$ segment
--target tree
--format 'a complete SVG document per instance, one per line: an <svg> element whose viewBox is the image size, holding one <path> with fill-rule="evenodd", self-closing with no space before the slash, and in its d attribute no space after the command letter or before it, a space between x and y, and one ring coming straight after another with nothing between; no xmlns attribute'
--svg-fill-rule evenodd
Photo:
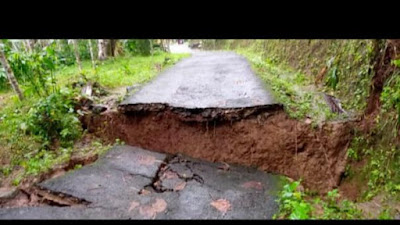
<svg viewBox="0 0 400 225"><path fill-rule="evenodd" d="M153 46L153 42L150 38L149 40L150 46L150 53L152 57L153 55L153 51L154 53Z"/></svg>
<svg viewBox="0 0 400 225"><path fill-rule="evenodd" d="M90 39L89 40L88 44L89 42L89 48L92 64L94 70L96 67L94 57L92 45L92 43Z"/></svg>
<svg viewBox="0 0 400 225"><path fill-rule="evenodd" d="M4 51L4 45L3 41L0 40L0 61L4 68L8 79L13 89L17 94L20 100L22 101L24 98L22 93L19 87L18 82L15 77L13 72L9 64Z"/></svg>
<svg viewBox="0 0 400 225"><path fill-rule="evenodd" d="M171 40L167 39L161 39L161 45L162 49L166 52L170 52L169 45L170 44L169 41Z"/></svg>
<svg viewBox="0 0 400 225"><path fill-rule="evenodd" d="M119 43L117 39L99 39L98 42L98 59L100 60L104 60L108 58L109 56L113 57L117 55L119 52L117 51L121 49L118 48L118 43Z"/></svg>
<svg viewBox="0 0 400 225"><path fill-rule="evenodd" d="M74 51L77 63L78 64L79 72L82 72L82 67L79 54L78 46L78 42L75 38L73 41Z"/></svg>
<svg viewBox="0 0 400 225"><path fill-rule="evenodd" d="M122 45L121 47L121 42L117 39L110 39L110 42L108 50L109 50L108 56L109 55L113 57L115 57L122 54L123 52Z"/></svg>
<svg viewBox="0 0 400 225"><path fill-rule="evenodd" d="M117 40L114 39L110 39L109 42L108 55L113 56L111 57L115 57L116 50Z"/></svg>
<svg viewBox="0 0 400 225"><path fill-rule="evenodd" d="M98 42L98 59L102 61L103 60L107 59L108 55L108 49L109 41L106 39L99 39Z"/></svg>

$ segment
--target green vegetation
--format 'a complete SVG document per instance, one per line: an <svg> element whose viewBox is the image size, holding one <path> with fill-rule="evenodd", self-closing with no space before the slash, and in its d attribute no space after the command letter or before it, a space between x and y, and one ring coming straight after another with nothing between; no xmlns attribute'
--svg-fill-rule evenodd
<svg viewBox="0 0 400 225"><path fill-rule="evenodd" d="M300 181L295 181L293 182L289 182L283 186L283 190L279 194L277 202L279 203L280 208L279 213L275 215L275 219L279 218L281 219L285 218L290 219L359 219L363 218L362 213L351 201L345 200L339 201L339 196L337 188L327 193L327 195L322 198L309 196L305 193L297 189L300 184Z"/></svg>
<svg viewBox="0 0 400 225"><path fill-rule="evenodd" d="M31 108L28 113L26 123L21 123L20 127L22 131L28 132L40 138L44 148L47 148L54 143L55 140L60 141L61 148L71 146L76 139L80 137L82 130L80 122L77 116L74 112L74 105L77 104L73 102L74 98L72 92L67 89L62 89L60 92L54 93L45 98L41 99L35 104Z"/></svg>
<svg viewBox="0 0 400 225"><path fill-rule="evenodd" d="M172 54L161 51L160 48L154 48L151 55L142 54L143 49L151 41L132 41L137 44L119 56L111 57L104 61L97 61L96 70L92 68L87 40L79 40L78 50L83 64L80 72L75 64L75 56L73 48L66 40L58 40L50 41L43 46L39 44L35 45L32 51L27 50L22 41L13 41L5 40L5 51L7 58L25 96L24 101L20 101L16 96L12 95L4 70L0 70L0 107L0 177L4 178L11 177L13 185L19 185L22 180L28 176L36 176L58 165L68 162L72 155L102 154L112 146L103 144L98 140L94 140L82 147L78 142L87 135L82 129L76 107L80 98L80 90L73 88L73 83L80 82L95 81L108 90L147 82L153 78L162 70L174 64L189 54ZM97 50L96 43L93 50ZM124 46L123 42L118 46ZM122 144L118 140L116 144Z"/></svg>
<svg viewBox="0 0 400 225"><path fill-rule="evenodd" d="M363 195L364 200L371 200L376 196L383 193L389 198L400 202L400 160L398 136L399 134L399 99L400 94L398 92L400 85L399 73L397 72L387 81L380 98L382 105L381 109L375 120L376 124L370 133L365 134L358 132L352 142L348 152L350 163L357 162L366 161L364 168L360 172L359 176L368 185ZM353 170L349 166L349 171Z"/></svg>
<svg viewBox="0 0 400 225"><path fill-rule="evenodd" d="M329 106L324 101L323 95L314 88L312 86L312 79L301 72L297 72L285 66L278 66L269 59L268 58L263 60L261 54L245 48L238 48L236 51L247 58L251 63L255 71L265 82L272 90L277 101L283 104L287 112L292 118L301 119L308 117L314 119L316 123L327 120L340 118L341 117L331 112Z"/></svg>
<svg viewBox="0 0 400 225"><path fill-rule="evenodd" d="M22 180L24 178L31 175L35 176L47 172L51 169L63 164L68 163L72 156L77 154L92 155L98 154L101 155L103 154L113 146L109 144L106 145L97 140L93 141L89 145L79 149L74 147L64 148L59 148L55 151L50 151L42 150L37 153L31 153L26 155L27 159L22 161L19 165L24 169L22 173L19 173L12 181L13 186L18 186ZM74 169L78 169L83 166L79 164L74 167ZM119 145L122 143L117 141L114 145Z"/></svg>
<svg viewBox="0 0 400 225"><path fill-rule="evenodd" d="M93 71L90 61L85 61L82 63L83 73L88 80L94 80L98 82L102 85L108 88L114 88L124 86L129 86L134 84L147 82L159 73L156 65L159 65L163 69L174 64L182 58L189 56L186 54L171 54L159 52L151 56L130 56L128 55L110 59L99 64L97 68ZM77 66L67 66L59 70L56 75L59 85L65 86L72 80L76 81L82 78L79 74Z"/></svg>
<svg viewBox="0 0 400 225"><path fill-rule="evenodd" d="M312 207L309 203L304 200L304 194L301 192L296 190L301 181L297 181L283 185L283 190L279 193L279 197L277 201L280 206L280 214L275 216L275 217L279 216L280 217L292 219L309 219L310 217Z"/></svg>
<svg viewBox="0 0 400 225"><path fill-rule="evenodd" d="M392 77L392 78L388 80L385 86L380 98L382 102L382 111L380 119L383 115L389 117L386 119L395 121L394 127L392 128L397 129L400 125L400 73L398 70ZM398 134L397 130L392 130L393 135L397 136ZM398 68L400 68L400 65L397 65Z"/></svg>
<svg viewBox="0 0 400 225"><path fill-rule="evenodd" d="M367 135L357 134L353 140L347 153L349 158L349 163L347 171L345 175L349 179L355 179L354 175L355 171L351 167L351 163L358 163L365 160L365 165L361 170L357 171L357 179L365 185L365 190L362 194L362 200L369 201L379 194L383 194L389 198L396 201L400 201L399 195L400 193L400 160L399 147L387 141L393 140L390 134L390 129L382 129L379 125L374 129L375 135L372 137ZM392 125L385 125L388 126L394 126L395 120Z"/></svg>
<svg viewBox="0 0 400 225"><path fill-rule="evenodd" d="M17 80L22 84L26 84L25 91L27 95L35 94L39 96L43 96L48 95L51 91L55 91L48 87L55 84L54 71L59 63L55 50L55 42L54 42L39 50L35 51L23 51L16 49L12 49L8 41L5 41L4 51L8 57L7 58ZM3 69L0 73L0 87L4 89L8 87L6 77L5 72Z"/></svg>
<svg viewBox="0 0 400 225"><path fill-rule="evenodd" d="M65 40L57 40L56 43L57 47L56 54L60 65L70 66L76 63L73 46L69 45L67 40L63 39ZM81 60L90 60L90 55L88 43L88 40L82 40L78 41L78 50ZM96 52L98 51L97 45L94 44L92 47L93 47L93 51Z"/></svg>
<svg viewBox="0 0 400 225"><path fill-rule="evenodd" d="M137 39L135 40L127 40L124 44L125 49L132 54L139 55L147 55L147 56L151 54L151 44L149 39ZM155 50L160 51L159 47Z"/></svg>

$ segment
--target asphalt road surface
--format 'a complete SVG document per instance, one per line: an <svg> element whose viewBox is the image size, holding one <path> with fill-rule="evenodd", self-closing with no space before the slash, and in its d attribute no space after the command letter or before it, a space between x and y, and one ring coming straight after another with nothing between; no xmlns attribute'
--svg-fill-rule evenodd
<svg viewBox="0 0 400 225"><path fill-rule="evenodd" d="M116 146L94 163L56 178L45 181L39 185L44 188L76 197L91 202L87 205L80 207L67 207L45 206L0 209L0 219L270 219L278 209L275 199L275 194L279 186L279 177L250 168L202 161L181 156L172 158L164 154L153 152L130 146ZM155 184L159 189L152 188L150 184Z"/></svg>
<svg viewBox="0 0 400 225"><path fill-rule="evenodd" d="M275 104L276 102L262 81L256 76L245 58L232 52L194 52L191 57L184 59L162 73L158 77L121 103L121 105L156 103L163 103L173 107L194 108L236 108Z"/></svg>

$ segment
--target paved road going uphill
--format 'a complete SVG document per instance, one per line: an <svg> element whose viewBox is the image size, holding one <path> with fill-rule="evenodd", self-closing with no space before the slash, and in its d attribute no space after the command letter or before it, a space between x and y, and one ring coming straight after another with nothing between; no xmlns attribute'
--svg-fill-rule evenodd
<svg viewBox="0 0 400 225"><path fill-rule="evenodd" d="M183 60L161 74L154 80L139 91L120 104L123 105L155 103L162 103L167 104L173 107L194 108L229 108L250 107L260 105L266 105L275 104L273 97L266 89L261 80L255 75L246 59L232 52L197 52L191 57Z"/></svg>

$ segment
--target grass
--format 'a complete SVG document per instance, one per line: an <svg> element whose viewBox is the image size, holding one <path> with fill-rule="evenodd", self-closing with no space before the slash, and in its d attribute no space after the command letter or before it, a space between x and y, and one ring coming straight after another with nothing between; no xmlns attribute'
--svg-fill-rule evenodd
<svg viewBox="0 0 400 225"><path fill-rule="evenodd" d="M319 123L326 120L339 119L340 116L331 112L328 105L324 101L322 93L317 90L313 85L313 82L310 77L303 74L275 64L267 59L263 61L261 54L248 49L243 49L239 48L234 51L244 56L250 61L252 67L262 80L269 86L273 93L276 100L284 105L286 111L291 118L299 119L312 118L314 123Z"/></svg>
<svg viewBox="0 0 400 225"><path fill-rule="evenodd" d="M84 61L82 64L83 72L88 79L94 79L102 85L108 88L114 88L124 86L129 86L138 83L143 83L147 82L153 78L158 74L156 64L162 65L164 70L167 66L168 67L183 58L188 56L188 54L177 54L159 53L153 56L127 56L110 59L104 62L99 62L97 67L94 71L90 61ZM64 68L63 68L57 72L56 77L60 86L64 86L72 80L78 80L80 77L78 69L76 66L69 66Z"/></svg>
<svg viewBox="0 0 400 225"><path fill-rule="evenodd" d="M73 155L87 156L96 155L96 154L101 155L107 152L112 146L122 144L124 143L117 141L113 144L106 144L102 143L100 139L96 139L83 146L78 143L74 147L68 148L60 148L55 151L50 151L42 150L38 152L31 152L26 155L26 159L21 161L19 164L23 169L23 171L20 170L11 177L9 177L12 185L18 186L24 178L31 176L36 176L40 174L48 172L51 169L59 166L68 163ZM6 175L5 173L11 173L11 167L6 167L3 170L3 174ZM81 166L77 165L74 169L80 168Z"/></svg>
<svg viewBox="0 0 400 225"><path fill-rule="evenodd" d="M25 90L25 99L22 103L13 92L9 90L0 92L0 177L5 178L13 174L14 169L19 172L12 179L13 185L18 185L23 178L30 175L36 175L46 171L54 166L67 161L72 154L82 153L85 154L86 148L77 147L61 148L50 150L43 150L43 144L38 136L33 135L26 131L25 123L29 110L45 98L40 98L29 92L29 87L21 84L22 89ZM159 68L155 65L161 65L164 70L181 59L190 55L188 54L180 54L158 53L152 56L128 56L112 58L103 62L98 63L96 70L93 70L90 61L82 61L83 72L88 79L98 81L104 88L111 89L132 85L138 83L146 83L159 74ZM60 88L64 88L70 86L70 84L79 80L81 76L76 65L66 66L55 71L56 85ZM97 140L92 147L100 149L108 149L108 147L103 145Z"/></svg>

